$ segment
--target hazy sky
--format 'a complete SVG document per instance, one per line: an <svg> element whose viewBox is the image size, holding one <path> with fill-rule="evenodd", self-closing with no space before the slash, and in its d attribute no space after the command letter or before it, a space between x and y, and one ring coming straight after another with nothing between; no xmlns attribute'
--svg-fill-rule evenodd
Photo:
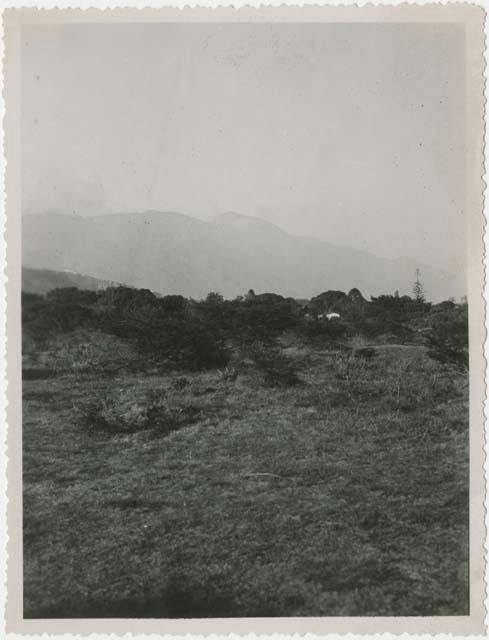
<svg viewBox="0 0 489 640"><path fill-rule="evenodd" d="M464 32L455 24L161 24L30 26L22 34L22 75L23 213L57 210L87 214L125 211L172 210L207 219L229 210L270 220L295 234L307 235L389 256L409 255L425 263L456 270L464 267Z"/></svg>

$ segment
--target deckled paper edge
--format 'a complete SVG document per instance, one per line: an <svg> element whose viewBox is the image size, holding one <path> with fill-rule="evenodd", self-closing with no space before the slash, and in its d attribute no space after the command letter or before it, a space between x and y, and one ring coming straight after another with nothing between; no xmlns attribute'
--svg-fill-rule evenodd
<svg viewBox="0 0 489 640"><path fill-rule="evenodd" d="M20 428L11 427L8 432L8 475L11 479L8 488L9 561L8 570L7 630L33 636L48 633L52 636L67 633L72 637L80 637L99 632L92 638L115 636L135 637L133 633L189 635L213 634L255 637L256 632L278 638L278 634L315 636L307 631L324 634L332 631L343 634L416 633L459 635L483 634L485 611L482 603L471 603L471 611L477 606L477 615L468 617L406 618L293 618L202 620L21 620L21 583L18 572L22 557L19 533L21 529L21 501L14 478L21 479L20 435L21 409L19 400L20 360L16 351L20 344L20 222L19 122L12 105L20 95L15 66L19 61L6 54L4 96L7 107L4 123L5 156L9 158L6 175L7 211L6 231L7 245L0 250L7 253L7 296L8 302L7 335L8 423ZM484 280L482 265L483 224L478 212L482 212L483 192L483 145L482 141L484 40L482 26L484 15L480 6L459 3L444 6L443 22L448 13L471 13L469 28L473 29L471 45L475 94L468 119L476 131L467 173L471 178L470 200L467 204L469 231L469 259L468 270L471 284L469 296L471 344L479 348L471 347L471 386L479 395L471 394L471 414L480 418L475 428L471 418L471 525L475 513L482 517L485 489L482 481L483 449L482 405L484 398L484 360L481 346L484 341L484 307L482 295ZM358 7L352 5L332 6L307 5L302 7L295 5L272 7L276 1L265 6L249 2L237 11L231 6L217 6L203 3L164 7L165 18L171 15L178 20L217 20L222 15L228 20L253 19L254 6L261 6L259 19L277 19L276 11L290 20L318 18L318 12L323 12L322 19L343 21L354 10L356 20L360 19ZM135 15L134 10L138 5L122 9L109 2L84 10L64 2L42 6L71 7L72 11L63 11L65 17L90 21L100 17L124 19L132 11L131 19L156 19L155 9L140 9ZM368 20L379 19L379 12L389 13L388 19L406 19L405 14L422 8L418 5L404 4L394 12L391 3L375 5L370 4L361 10L368 13ZM13 44L11 26L21 12L24 20L31 10L6 11L4 45L8 55ZM477 532L471 527L471 560L481 558L486 535L481 526ZM440 10L441 5L423 6L423 18ZM481 561L477 578L479 597L481 597L484 568ZM36 12L36 19L50 20L49 11ZM118 7L110 15L101 13L99 8ZM163 6L146 1L143 6ZM479 447L474 451L473 443L477 439ZM210 12L205 6L215 6Z"/></svg>

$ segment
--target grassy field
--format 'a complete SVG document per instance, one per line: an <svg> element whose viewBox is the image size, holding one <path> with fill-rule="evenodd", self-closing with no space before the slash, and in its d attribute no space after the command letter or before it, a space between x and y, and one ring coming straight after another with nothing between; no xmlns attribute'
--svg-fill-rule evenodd
<svg viewBox="0 0 489 640"><path fill-rule="evenodd" d="M298 385L269 387L252 363L244 366L234 381L216 372L104 376L100 374L59 375L49 379L23 381L24 506L24 597L26 617L178 617L378 615L463 615L468 613L468 377L429 359L423 347L393 347L380 349L370 359L293 345L285 353L300 365ZM100 403L105 401L105 419L100 419Z"/></svg>

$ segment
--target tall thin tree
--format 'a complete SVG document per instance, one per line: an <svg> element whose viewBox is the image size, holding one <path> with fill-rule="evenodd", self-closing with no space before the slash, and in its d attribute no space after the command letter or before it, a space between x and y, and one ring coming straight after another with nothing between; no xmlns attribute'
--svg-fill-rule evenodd
<svg viewBox="0 0 489 640"><path fill-rule="evenodd" d="M423 303L426 301L425 294L424 286L421 280L421 272L418 267L416 270L416 276L415 281L413 287L413 295L415 300L419 303Z"/></svg>

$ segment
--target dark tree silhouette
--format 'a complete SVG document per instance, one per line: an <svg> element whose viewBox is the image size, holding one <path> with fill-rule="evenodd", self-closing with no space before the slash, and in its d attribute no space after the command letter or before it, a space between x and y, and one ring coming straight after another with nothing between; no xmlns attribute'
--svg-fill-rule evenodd
<svg viewBox="0 0 489 640"><path fill-rule="evenodd" d="M413 287L413 296L417 303L425 303L426 300L425 295L424 286L421 280L421 273L419 267L416 271L416 278Z"/></svg>

